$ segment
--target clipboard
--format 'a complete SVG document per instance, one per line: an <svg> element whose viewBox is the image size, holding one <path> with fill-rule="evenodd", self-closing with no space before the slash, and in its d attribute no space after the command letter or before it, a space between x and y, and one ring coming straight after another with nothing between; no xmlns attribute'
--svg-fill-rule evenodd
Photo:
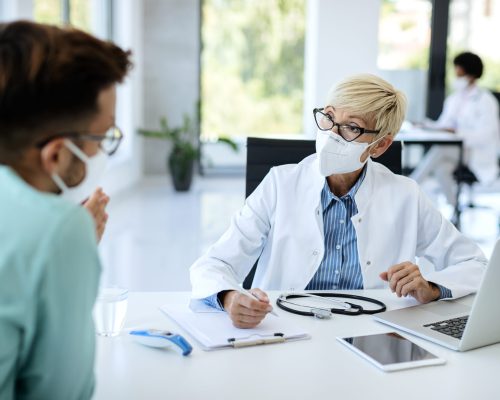
<svg viewBox="0 0 500 400"><path fill-rule="evenodd" d="M175 322L182 328L206 351L228 348L240 348L259 345L283 343L290 341L306 339L310 338L309 334L283 318L278 318L270 314L255 328L251 329L241 329L234 327L227 313L223 312L215 312L211 313L205 312L195 313L185 304L167 304L160 307L160 310Z"/></svg>

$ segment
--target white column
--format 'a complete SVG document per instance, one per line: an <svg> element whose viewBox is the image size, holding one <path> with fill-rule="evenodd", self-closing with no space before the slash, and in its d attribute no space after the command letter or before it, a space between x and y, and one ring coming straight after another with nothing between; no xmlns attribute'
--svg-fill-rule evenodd
<svg viewBox="0 0 500 400"><path fill-rule="evenodd" d="M21 19L26 19L30 20L33 19L33 0L0 0L0 20L5 22Z"/></svg>
<svg viewBox="0 0 500 400"><path fill-rule="evenodd" d="M333 84L351 75L358 73L377 73L378 35L380 0L307 0L307 25L305 49L304 94L304 132L307 137L315 138L316 128L312 116L312 108L323 106L329 91Z"/></svg>
<svg viewBox="0 0 500 400"><path fill-rule="evenodd" d="M200 95L199 87L200 25L200 0L146 0L144 4L144 32L143 43L144 67L144 128L158 129L161 116L166 116L172 126L182 125L183 113L193 117ZM146 174L166 174L166 160L170 147L170 143L147 138L144 142L144 163L143 167Z"/></svg>
<svg viewBox="0 0 500 400"><path fill-rule="evenodd" d="M90 0L91 22L91 26L92 34L104 40L108 39L107 35L108 31L108 25L110 18L113 19L113 16L109 16L109 4L108 2L113 0Z"/></svg>

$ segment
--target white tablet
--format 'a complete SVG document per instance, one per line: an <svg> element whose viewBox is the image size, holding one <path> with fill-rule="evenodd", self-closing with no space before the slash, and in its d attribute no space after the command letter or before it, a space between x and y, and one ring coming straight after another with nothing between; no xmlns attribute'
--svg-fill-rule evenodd
<svg viewBox="0 0 500 400"><path fill-rule="evenodd" d="M395 332L343 338L337 337L339 341L384 371L393 371L432 365L437 365L444 364L446 361L440 358L404 337Z"/></svg>

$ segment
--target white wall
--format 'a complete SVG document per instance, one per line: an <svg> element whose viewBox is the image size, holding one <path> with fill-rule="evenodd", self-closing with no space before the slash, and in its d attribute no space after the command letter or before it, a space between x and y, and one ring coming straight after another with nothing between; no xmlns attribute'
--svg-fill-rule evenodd
<svg viewBox="0 0 500 400"><path fill-rule="evenodd" d="M181 124L183 113L189 113L192 117L199 97L199 56L201 48L200 43L200 0L144 0L143 40L144 68L144 128L158 128L160 116L166 116L173 127ZM165 173L168 144L163 141L152 139L146 139L144 145L144 158L143 169L146 174L160 174Z"/></svg>
<svg viewBox="0 0 500 400"><path fill-rule="evenodd" d="M316 128L312 115L313 108L323 106L329 91L333 84L350 75L357 73L377 73L378 35L380 0L307 0L307 30L305 52L304 122L304 133L310 137L315 137Z"/></svg>

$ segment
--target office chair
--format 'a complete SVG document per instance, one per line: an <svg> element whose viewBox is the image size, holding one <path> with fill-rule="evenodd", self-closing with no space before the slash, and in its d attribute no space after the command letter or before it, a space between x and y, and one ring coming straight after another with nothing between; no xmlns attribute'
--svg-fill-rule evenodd
<svg viewBox="0 0 500 400"><path fill-rule="evenodd" d="M472 208L476 207L473 201L473 185L478 182L478 180L474 173L466 165L462 165L457 167L453 173L454 178L457 183L459 192L460 194L460 189L461 185L466 185L469 189L469 198L468 203L466 207Z"/></svg>
<svg viewBox="0 0 500 400"><path fill-rule="evenodd" d="M276 139L256 138L248 137L247 142L246 192L246 198L250 195L265 177L272 167L286 164L297 163L306 157L316 152L315 147L315 140L298 140ZM394 141L390 148L381 156L375 160L386 166L393 172L397 174L402 174L402 144L398 141ZM257 263L256 263L244 281L243 286L246 289L251 288L256 269Z"/></svg>
<svg viewBox="0 0 500 400"><path fill-rule="evenodd" d="M453 173L454 178L457 183L459 187L459 194L460 192L460 186L463 185L467 186L469 189L469 197L468 202L465 207L473 208L478 207L474 204L473 197L473 189L475 184L478 183L478 180L474 173L466 165L462 165L457 167ZM497 100L500 105L500 92L491 92ZM500 157L498 160L500 166Z"/></svg>

